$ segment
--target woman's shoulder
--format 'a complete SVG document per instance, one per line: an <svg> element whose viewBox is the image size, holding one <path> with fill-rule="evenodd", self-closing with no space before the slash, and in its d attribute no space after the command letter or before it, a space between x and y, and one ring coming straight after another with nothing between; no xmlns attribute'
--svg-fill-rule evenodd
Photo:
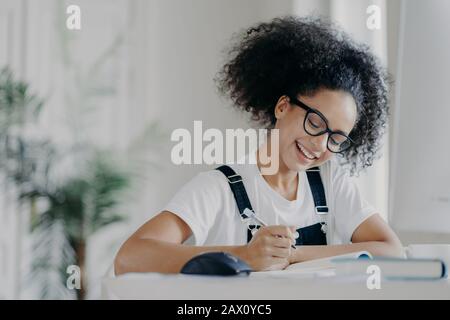
<svg viewBox="0 0 450 320"><path fill-rule="evenodd" d="M216 167L206 171L201 172L198 174L199 178L204 180L208 180L217 184L224 185L228 185L227 175L231 174L231 176L235 174L241 176L244 181L254 176L254 169L250 163L246 163L239 164L235 163L231 164L220 165ZM222 167L223 166L229 167L222 171L217 168Z"/></svg>
<svg viewBox="0 0 450 320"><path fill-rule="evenodd" d="M210 170L202 171L195 174L186 182L182 186L175 194L171 201L174 203L201 203L218 204L222 202L227 193L226 191L229 187L225 176L217 170L212 169Z"/></svg>
<svg viewBox="0 0 450 320"><path fill-rule="evenodd" d="M333 158L320 166L321 174L323 180L325 185L328 186L333 187L341 184L345 184L350 181L350 172L348 168L337 159Z"/></svg>
<svg viewBox="0 0 450 320"><path fill-rule="evenodd" d="M345 165L341 163L338 159L334 158L332 158L326 162L321 165L320 164L320 169L323 174L330 175L330 177L334 178L341 175L349 175L349 172Z"/></svg>
<svg viewBox="0 0 450 320"><path fill-rule="evenodd" d="M192 178L191 183L194 183L203 186L208 189L221 188L227 184L227 180L225 176L218 169L217 171L215 167L211 169L199 172Z"/></svg>
<svg viewBox="0 0 450 320"><path fill-rule="evenodd" d="M251 164L228 164L228 171L224 170L224 172L217 169L222 166L222 164L208 170L202 171L198 173L187 183L186 187L189 189L203 190L205 192L210 194L215 193L221 193L221 195L228 194L227 190L231 192L231 191L227 175L233 175L235 174L241 176L242 180L246 186L251 185L251 181L255 178L254 169ZM235 181L236 177L232 179Z"/></svg>

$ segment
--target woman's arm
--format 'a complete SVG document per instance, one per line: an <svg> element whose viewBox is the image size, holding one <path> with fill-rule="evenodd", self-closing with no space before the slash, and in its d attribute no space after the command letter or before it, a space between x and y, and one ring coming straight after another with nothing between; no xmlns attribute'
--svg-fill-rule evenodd
<svg viewBox="0 0 450 320"><path fill-rule="evenodd" d="M116 276L128 272L152 272L175 273L179 272L184 264L194 256L202 252L213 251L223 251L235 254L239 249L237 246L233 247L201 247L181 245L192 233L190 227L180 218L176 215L168 211L164 211L147 222L136 231L122 246L116 256L114 263Z"/></svg>
<svg viewBox="0 0 450 320"><path fill-rule="evenodd" d="M244 260L255 270L266 270L283 269L289 264L290 246L294 240L292 230L282 226L273 226L260 229L257 234L248 245L234 246L191 246L182 244L192 233L190 227L178 216L168 211L164 211L147 222L134 233L122 246L116 256L114 263L116 275L131 272L145 272L178 273L186 262L196 255L205 252L221 251L230 253Z"/></svg>
<svg viewBox="0 0 450 320"><path fill-rule="evenodd" d="M297 246L297 250L293 250L289 259L290 263L294 263L331 256L344 254L359 251L368 251L374 256L385 256L404 257L404 253L402 245L400 241L396 235L386 222L381 218L379 214L375 214L367 219L357 227L352 236L352 244L338 245L316 246Z"/></svg>

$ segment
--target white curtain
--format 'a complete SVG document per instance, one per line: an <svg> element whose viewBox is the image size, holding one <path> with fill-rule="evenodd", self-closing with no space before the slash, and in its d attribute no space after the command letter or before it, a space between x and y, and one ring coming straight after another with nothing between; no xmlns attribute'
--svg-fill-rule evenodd
<svg viewBox="0 0 450 320"><path fill-rule="evenodd" d="M42 1L20 0L1 0L0 5L0 64L11 66L16 79L24 80L30 84L31 91L44 99L44 109L41 120L39 134L50 137L56 143L67 146L79 139L122 152L130 141L144 129L148 119L141 114L145 106L142 97L143 85L141 67L142 59L134 59L139 52L140 39L136 39L136 29L135 16L139 13L138 2L122 0L71 1L49 0ZM14 193L7 198L7 193L1 192L0 237L0 291L7 298L34 298L33 293L23 296L23 281L27 268L25 259L29 254L22 252L27 249L28 215L15 205ZM114 254L108 247L116 236L112 234L103 239L100 233L88 247L88 255L102 258L89 260L94 266L91 270L95 281L91 281L93 297L99 296L99 278ZM67 16L66 9L71 4L76 4L81 8L82 30L68 30L65 26ZM91 99L91 104L87 104L80 86L102 93Z"/></svg>
<svg viewBox="0 0 450 320"><path fill-rule="evenodd" d="M335 20L358 41L368 44L372 49L374 53L387 68L388 61L388 50L387 46L388 42L387 15L386 0L331 0L330 13L331 18ZM368 201L372 203L380 212L383 217L387 220L388 212L388 172L389 174L388 133L384 138L383 148L381 152L382 157L373 164L375 165L359 176L356 180L362 192ZM367 27L366 23L373 11L366 12L370 5L379 8L381 21L380 28L371 30Z"/></svg>
<svg viewBox="0 0 450 320"><path fill-rule="evenodd" d="M167 132L180 127L191 129L194 120L202 119L205 127L226 128L247 127L246 119L230 108L229 103L219 98L214 87L213 79L223 61L223 52L234 33L257 22L292 13L303 15L311 13L329 15L359 40L368 43L386 64L387 58L386 0L285 0L281 1L263 0L133 0L84 0L70 1L48 0L1 0L0 5L0 63L12 65L17 74L29 81L35 91L46 98L46 113L43 121L49 133L64 142L68 135L61 117L66 111L81 116L84 110L69 109L62 92L70 92L73 76L60 61L63 42L70 39L69 53L78 67L70 70L83 71L114 41L123 36L118 49L113 53L104 69L98 75L114 89L114 95L97 100L98 113L86 117L96 124L83 132L101 145L124 150L133 138L139 135L150 121L157 120ZM108 243L112 238L124 237L140 224L155 214L183 183L206 167L198 166L176 166L170 163L170 142L166 139L167 148L158 155L162 158L163 169L153 174L152 179L135 197L127 209L132 222L126 230L108 230L95 236L95 243ZM19 258L17 248L20 243L20 221L13 209L3 206L0 216L0 295L15 299L19 293L17 266ZM386 147L383 158L377 161L376 165L357 180L367 199L377 206L383 215L387 216L387 189L388 155ZM78 4L82 11L82 30L70 32L64 29L65 9L68 4ZM372 31L366 28L367 6L377 4L382 10L382 28ZM96 272L102 272L105 262L92 259ZM94 297L99 295L98 281L90 294ZM100 252L93 249L90 254L94 257ZM56 25L57 18L62 19L63 24ZM101 274L97 273L93 276L97 279ZM18 239L13 244L10 239Z"/></svg>
<svg viewBox="0 0 450 320"><path fill-rule="evenodd" d="M15 201L15 193L13 189L5 184L2 176L0 176L0 299L4 298L6 299L17 298L20 290L20 279L21 275L20 268L22 256L20 250L22 243L22 239L21 234L24 229L23 222L23 215L19 207ZM17 77L21 78L25 75L24 56L22 44L25 20L23 14L25 8L24 1L5 0L0 2L0 68L8 65Z"/></svg>
<svg viewBox="0 0 450 320"><path fill-rule="evenodd" d="M294 12L300 16L312 14L321 15L329 18L338 24L357 41L364 43L370 46L376 56L380 59L384 66L388 67L388 43L389 33L394 31L388 30L387 17L388 14L385 0L322 0L318 1L302 0L294 0ZM388 184L389 160L388 133L384 139L384 146L381 153L382 157L374 163L374 165L364 172L359 177L355 177L356 182L366 199L376 207L384 218L387 219L388 213ZM375 5L380 9L380 29L371 30L367 27L366 23L372 11L367 12L368 7Z"/></svg>

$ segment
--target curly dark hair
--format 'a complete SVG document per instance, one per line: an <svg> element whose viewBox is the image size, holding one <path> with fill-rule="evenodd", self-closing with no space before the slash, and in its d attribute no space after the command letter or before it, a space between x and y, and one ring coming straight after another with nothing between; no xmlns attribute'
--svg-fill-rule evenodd
<svg viewBox="0 0 450 320"><path fill-rule="evenodd" d="M388 89L391 82L388 73L381 65L377 58L372 55L368 46L356 43L336 26L323 18L311 17L304 18L288 16L254 26L237 35L236 43L232 46L227 55L228 59L216 77L218 88L221 93L230 97L236 107L251 113L253 120L269 129L275 125L274 109L279 98L284 95L312 95L320 89L342 90L351 94L356 102L358 112L357 121L349 136L356 142L352 147L343 153L344 162L350 166L352 174L372 165L381 146L380 141L385 131L388 117Z"/></svg>

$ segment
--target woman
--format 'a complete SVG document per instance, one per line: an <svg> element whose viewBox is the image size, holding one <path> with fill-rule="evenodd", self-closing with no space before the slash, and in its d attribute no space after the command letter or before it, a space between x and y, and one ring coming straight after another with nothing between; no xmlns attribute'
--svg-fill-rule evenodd
<svg viewBox="0 0 450 320"><path fill-rule="evenodd" d="M218 82L221 92L231 97L237 108L251 113L253 119L266 128L279 130L279 169L274 175L261 175L262 170L267 164L261 160L266 146L270 150L271 138L253 154L249 154L244 164L234 165L225 170L213 170L199 174L178 191L162 212L144 224L123 244L115 260L115 274L130 272L152 272L177 273L187 261L201 252L218 251L228 252L242 259L255 270L270 270L283 269L291 263L364 250L379 256L402 256L402 247L398 238L373 207L364 200L342 166L346 165L352 173L371 165L378 149L387 119L387 87L386 74L366 47L357 44L330 24L318 19L286 17L257 25L244 33L230 52L230 59L219 74ZM250 210L268 225L258 228L258 223L243 214L243 206ZM238 192L245 193L249 199L243 204L237 202L233 182L242 183ZM184 242L192 236L195 245L188 245ZM239 175L238 179L226 179L233 173ZM344 161L336 161L335 153Z"/></svg>

